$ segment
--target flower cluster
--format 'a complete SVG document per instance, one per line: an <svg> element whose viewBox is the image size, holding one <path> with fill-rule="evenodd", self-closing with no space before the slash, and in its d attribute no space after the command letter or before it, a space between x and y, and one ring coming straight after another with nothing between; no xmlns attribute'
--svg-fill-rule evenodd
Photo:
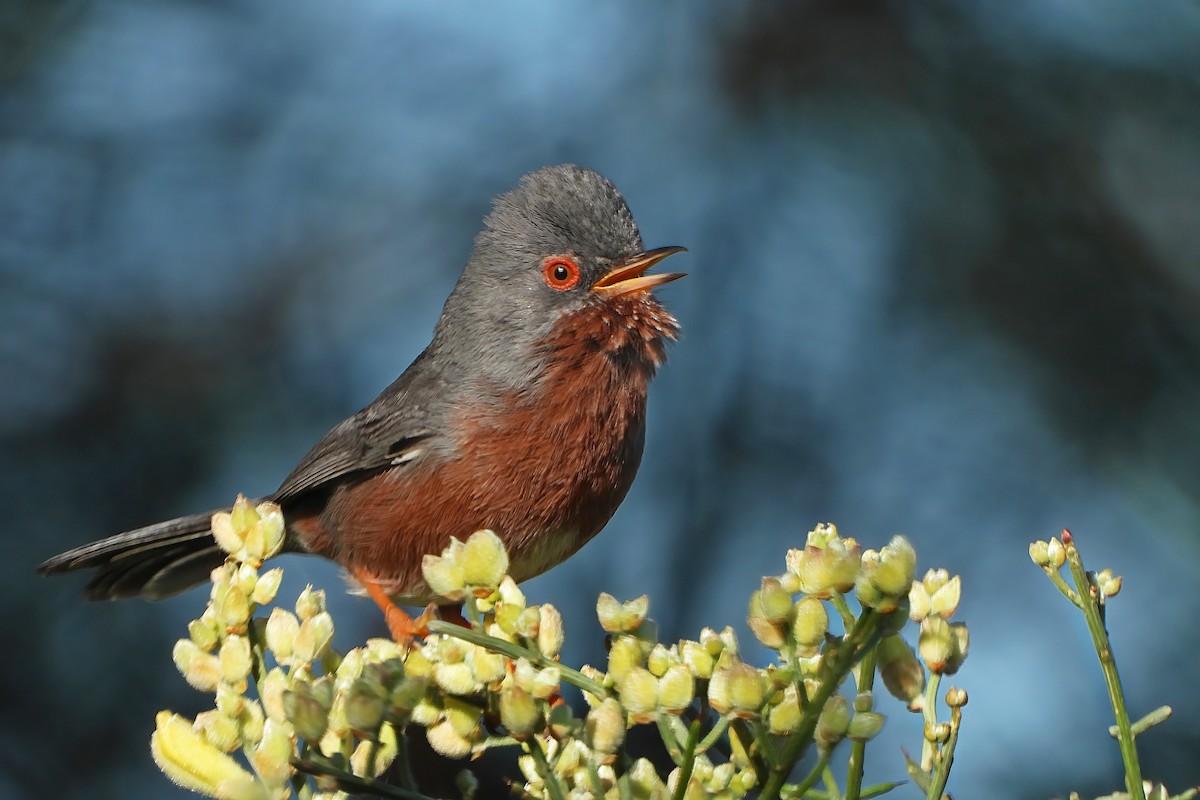
<svg viewBox="0 0 1200 800"><path fill-rule="evenodd" d="M421 729L438 754L462 759L496 747L519 747L520 791L528 797L740 798L751 792L804 794L804 787L784 784L809 744L826 757L845 739L859 747L877 735L885 720L874 708L869 675L858 665L877 656L886 686L918 711L925 672L911 648L895 635L907 607L922 626L919 649L929 669L940 676L957 670L966 652L965 631L946 621L957 605L960 581L935 570L914 584L915 554L901 536L879 551L864 551L829 524L810 532L805 548L789 552L784 575L765 578L749 602L748 627L762 643L779 653L779 661L762 668L744 661L733 629L703 629L696 640L661 643L645 596L624 602L602 593L595 609L609 644L605 668L571 669L558 661L564 642L562 615L550 604L531 605L510 576L504 544L492 531L480 531L423 560L424 579L448 602L463 602L469 628L434 620L425 639L408 647L380 638L340 655L331 647L334 627L321 592L306 588L292 608L274 607L265 620L254 613L275 598L281 571L260 572L261 563L282 547L284 524L276 506L239 500L231 512L213 517L217 540L231 555L214 574L210 603L175 649L175 663L192 687L215 694L215 707L190 721L163 711L151 743L155 760L169 777L189 789L217 798L282 798L303 786L303 796L324 797L383 788L377 781L394 765L407 793L415 793L405 761L405 736ZM628 731L639 724L656 727L675 766L663 776L650 761L625 752ZM567 684L581 690L586 704L578 712L561 697ZM850 676L858 685L849 697L839 691ZM846 602L856 596L862 609L857 618ZM461 783L467 793L473 780L464 770Z"/></svg>

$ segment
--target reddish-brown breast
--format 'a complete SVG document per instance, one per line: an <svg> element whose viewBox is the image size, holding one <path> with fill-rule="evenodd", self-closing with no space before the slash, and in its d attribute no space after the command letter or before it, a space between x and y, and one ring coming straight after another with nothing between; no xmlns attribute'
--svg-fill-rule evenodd
<svg viewBox="0 0 1200 800"><path fill-rule="evenodd" d="M543 345L546 368L530 390L489 401L484 408L462 408L453 424L458 453L452 458L422 458L336 489L319 515L293 521L293 527L316 552L377 579L389 594L415 603L432 600L420 570L423 555L442 551L452 535L464 540L473 531L488 527L498 533L509 548L512 575L519 581L537 575L574 553L605 525L629 490L640 460L644 438L647 385L665 354L665 340L677 334L677 322L652 298L644 292L597 304L560 321Z"/></svg>

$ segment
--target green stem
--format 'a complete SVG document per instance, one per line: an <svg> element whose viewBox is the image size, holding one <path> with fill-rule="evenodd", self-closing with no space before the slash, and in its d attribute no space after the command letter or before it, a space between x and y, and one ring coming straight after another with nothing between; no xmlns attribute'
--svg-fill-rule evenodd
<svg viewBox="0 0 1200 800"><path fill-rule="evenodd" d="M1129 717L1115 659L1103 620L1099 592L1085 571L1079 551L1073 542L1064 542L1067 558L1085 619L1100 662L1115 718L1118 735L1118 741L1125 768L1125 783L1131 800L1145 800L1139 761L1135 741L1135 737Z"/></svg>
<svg viewBox="0 0 1200 800"><path fill-rule="evenodd" d="M661 738L665 747L673 762L678 766L683 767L683 753L681 750L677 739L667 720L665 715L660 713L656 718L656 724L659 730Z"/></svg>
<svg viewBox="0 0 1200 800"><path fill-rule="evenodd" d="M804 711L798 728L788 739L783 755L777 766L773 766L761 793L764 798L778 796L787 777L812 739L819 715L831 696L836 692L842 681L866 648L872 645L878 630L878 614L874 609L866 608L829 659L822 664L823 677Z"/></svg>
<svg viewBox="0 0 1200 800"><path fill-rule="evenodd" d="M730 717L724 716L719 718L707 735L700 741L697 747L697 753L703 753L708 751L713 745L717 743L728 727L730 723Z"/></svg>
<svg viewBox="0 0 1200 800"><path fill-rule="evenodd" d="M441 620L433 620L428 623L429 632L445 635L471 643L513 659L524 659L542 668L553 667L559 670L563 681L595 696L601 700L612 696L612 692L601 684L577 671L528 648L452 623Z"/></svg>
<svg viewBox="0 0 1200 800"><path fill-rule="evenodd" d="M838 791L835 777L830 766L827 764L825 767L823 776L828 795L830 796L831 800L844 800Z"/></svg>
<svg viewBox="0 0 1200 800"><path fill-rule="evenodd" d="M328 764L313 760L294 757L289 761L298 771L315 776L325 776L333 778L341 790L354 794L371 794L391 800L434 800L418 792L412 791L371 779L362 778Z"/></svg>
<svg viewBox="0 0 1200 800"><path fill-rule="evenodd" d="M937 695L940 685L941 673L931 673L924 695L922 709L923 722L928 730L932 730L937 723ZM924 737L922 745L921 769L928 771L933 770L933 761L936 751L934 742Z"/></svg>
<svg viewBox="0 0 1200 800"><path fill-rule="evenodd" d="M864 800L880 796L902 785L902 781L872 785L863 789L860 798ZM836 800L830 793L820 790L810 789L805 795L805 800ZM790 799L801 797L786 786L782 797Z"/></svg>
<svg viewBox="0 0 1200 800"><path fill-rule="evenodd" d="M408 749L408 737L406 728L397 728L396 732L397 738L397 755L393 763L395 774L401 786L414 792L418 789L411 767L410 755Z"/></svg>
<svg viewBox="0 0 1200 800"><path fill-rule="evenodd" d="M549 765L539 739L535 736L528 740L528 749L534 761L537 770L552 800L566 800L562 785L559 781L558 776L554 774Z"/></svg>
<svg viewBox="0 0 1200 800"><path fill-rule="evenodd" d="M936 767L927 794L927 800L939 800L943 797L953 760L953 755L957 742L961 720L961 708L953 708L951 712L950 727L950 734L946 742L939 747L935 757Z"/></svg>
<svg viewBox="0 0 1200 800"><path fill-rule="evenodd" d="M794 789L790 790L789 794L796 797L801 797L813 787L823 774L832 756L833 748L829 748L820 752L819 758L817 763L809 773Z"/></svg>
<svg viewBox="0 0 1200 800"><path fill-rule="evenodd" d="M851 750L847 764L847 775L845 795L846 800L860 800L865 763L865 756L866 740L854 740L851 745ZM872 648L863 657L859 665L860 682L858 688L859 694L873 691L873 686L878 652L878 648Z"/></svg>
<svg viewBox="0 0 1200 800"><path fill-rule="evenodd" d="M680 764L681 772L680 778L673 796L673 800L683 800L692 774L695 762L696 750L700 737L701 721L699 715L691 724L684 750L682 763Z"/></svg>

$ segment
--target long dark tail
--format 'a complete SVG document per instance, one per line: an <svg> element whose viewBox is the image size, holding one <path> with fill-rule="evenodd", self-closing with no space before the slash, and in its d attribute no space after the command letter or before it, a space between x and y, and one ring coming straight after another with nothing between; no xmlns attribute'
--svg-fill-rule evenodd
<svg viewBox="0 0 1200 800"><path fill-rule="evenodd" d="M139 596L156 600L172 596L204 581L225 560L225 554L217 545L211 533L211 518L214 512L181 517L123 533L79 547L52 557L37 567L41 574L53 574L88 569L97 570L84 589L86 597L91 600L118 599Z"/></svg>

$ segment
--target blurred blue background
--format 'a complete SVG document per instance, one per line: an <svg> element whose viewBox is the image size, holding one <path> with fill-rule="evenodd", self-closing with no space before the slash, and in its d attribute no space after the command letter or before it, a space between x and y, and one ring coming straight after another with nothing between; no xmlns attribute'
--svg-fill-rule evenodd
<svg viewBox="0 0 1200 800"><path fill-rule="evenodd" d="M165 603L83 604L79 579L38 580L33 566L56 551L131 527L271 491L319 435L373 398L423 347L492 197L535 166L572 160L608 175L625 193L649 246L688 245L672 266L691 276L659 292L685 327L652 391L647 454L632 494L604 533L572 560L526 586L531 598L563 609L571 663L604 659L592 603L601 589L626 598L648 592L665 641L732 623L758 657L744 624L745 598L815 523L829 519L870 547L904 531L923 558L963 575L972 654L955 681L972 695L950 788L965 797L1036 797L1117 790L1121 774L1100 674L1082 623L1026 556L1027 542L1071 527L1092 567L1113 566L1127 581L1109 617L1135 716L1169 701L1178 718L1144 738L1144 771L1177 791L1196 782L1200 436L1200 5L1192 0L1001 0L971 4L875 2L453 4L13 0L0 9L0 492L5 522L0 797L183 797L153 767L146 744L158 708L194 713L204 702L171 667L170 646L204 605L203 589ZM343 647L384 630L372 605L343 595L336 570L313 559L292 558L283 597L310 581L328 588ZM899 746L919 750L919 724L888 698L889 727L868 762L871 780L903 779Z"/></svg>

